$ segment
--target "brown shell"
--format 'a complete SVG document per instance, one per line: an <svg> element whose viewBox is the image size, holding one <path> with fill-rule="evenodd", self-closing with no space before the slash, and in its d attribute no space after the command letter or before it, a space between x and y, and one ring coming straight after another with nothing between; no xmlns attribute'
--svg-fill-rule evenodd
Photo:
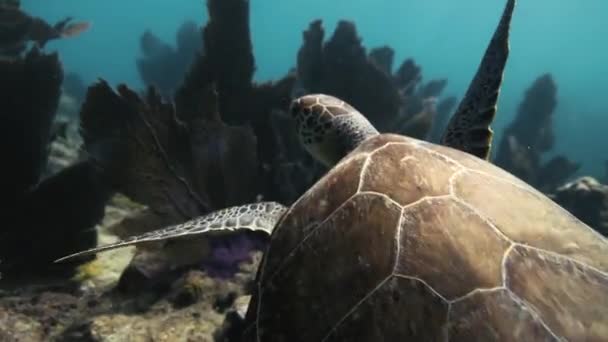
<svg viewBox="0 0 608 342"><path fill-rule="evenodd" d="M608 241L543 195L512 175L487 162L457 150L391 134L385 134L369 139L336 166L295 203L278 224L258 275L259 286L247 314L262 341L543 341L548 340L593 341L608 340Z"/></svg>

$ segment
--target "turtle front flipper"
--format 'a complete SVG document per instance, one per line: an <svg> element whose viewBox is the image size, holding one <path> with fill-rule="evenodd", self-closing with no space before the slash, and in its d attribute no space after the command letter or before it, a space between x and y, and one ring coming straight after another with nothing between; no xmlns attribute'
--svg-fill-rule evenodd
<svg viewBox="0 0 608 342"><path fill-rule="evenodd" d="M504 71L509 52L509 38L510 24L516 0L508 0L499 24L487 48L478 70L457 110L451 119L441 140L443 145L455 148L485 159L489 158L493 135L490 125L494 119L496 112L498 99Z"/></svg>
<svg viewBox="0 0 608 342"><path fill-rule="evenodd" d="M287 208L279 203L275 202L260 202L231 207L212 212L208 214L180 224L170 226L157 230L148 232L137 236L133 236L115 243L104 245L72 254L54 261L59 262L76 257L93 254L118 248L155 241L167 240L203 234L220 233L228 233L246 230L261 232L271 234L281 215L285 212Z"/></svg>

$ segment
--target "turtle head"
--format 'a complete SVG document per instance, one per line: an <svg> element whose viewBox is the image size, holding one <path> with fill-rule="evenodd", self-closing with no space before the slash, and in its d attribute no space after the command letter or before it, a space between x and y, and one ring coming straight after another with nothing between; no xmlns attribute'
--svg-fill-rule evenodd
<svg viewBox="0 0 608 342"><path fill-rule="evenodd" d="M323 94L312 94L293 99L290 109L291 116L295 119L297 132L301 143L308 152L317 160L327 166L331 167L353 150L364 140L379 133L364 116L354 108L345 102L335 97Z"/></svg>

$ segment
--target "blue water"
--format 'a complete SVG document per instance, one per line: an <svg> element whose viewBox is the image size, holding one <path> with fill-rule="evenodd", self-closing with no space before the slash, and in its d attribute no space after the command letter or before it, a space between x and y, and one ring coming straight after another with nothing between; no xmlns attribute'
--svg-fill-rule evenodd
<svg viewBox="0 0 608 342"><path fill-rule="evenodd" d="M424 79L449 78L449 84L443 94L461 96L474 72L502 11L505 0L288 0L251 0L251 28L257 67L256 80L279 79L295 62L295 56L301 43L302 32L314 18L323 18L327 37L332 33L338 19L354 20L367 48L388 44L396 50L395 65L410 56L423 66ZM608 120L608 62L608 24L608 0L519 0L512 23L511 48L495 129L498 133L512 118L526 88L542 73L551 72L558 85L558 107L555 114L556 142L555 151L583 164L582 174L603 175L603 161L608 158L606 151ZM92 29L79 37L70 40L51 42L47 48L59 50L67 70L77 72L89 83L101 77L113 83L123 82L135 87L142 86L134 63L139 53L139 36L146 29L150 29L165 41L173 43L176 30L184 20L189 19L202 23L207 20L205 2L201 0L128 0L22 0L23 7L29 12L54 22L67 15L94 22Z"/></svg>

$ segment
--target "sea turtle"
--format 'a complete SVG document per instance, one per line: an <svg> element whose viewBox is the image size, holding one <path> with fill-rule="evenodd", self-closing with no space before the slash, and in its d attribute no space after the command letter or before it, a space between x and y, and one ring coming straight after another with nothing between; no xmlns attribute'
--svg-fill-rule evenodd
<svg viewBox="0 0 608 342"><path fill-rule="evenodd" d="M395 134L381 134L353 107L337 98L323 94L307 95L293 101L290 110L296 121L302 143L316 159L333 167L289 208L270 202L227 209L181 225L150 233L115 244L75 254L80 255L147 241L163 240L243 228L273 232L256 277L256 285L245 318L244 339L248 341L364 341L443 340L469 341L608 340L608 241L529 185L485 160L489 153L492 133L488 126L492 120L508 49L507 36L514 0L508 0L503 16L474 80L442 140L443 146Z"/></svg>

